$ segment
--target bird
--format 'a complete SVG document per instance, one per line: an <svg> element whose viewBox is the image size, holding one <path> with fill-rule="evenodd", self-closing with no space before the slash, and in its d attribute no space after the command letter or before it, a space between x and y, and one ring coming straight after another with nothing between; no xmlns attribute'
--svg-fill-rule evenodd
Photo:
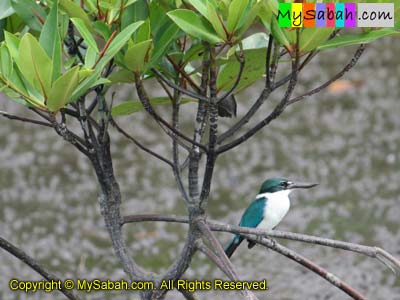
<svg viewBox="0 0 400 300"><path fill-rule="evenodd" d="M244 227L256 228L270 230L275 228L280 223L287 213L290 207L290 202L289 195L293 189L309 189L319 184L315 183L311 183L293 182L285 178L279 177L266 179L262 184L259 192L253 201L248 207L243 214L240 221L239 226ZM225 249L226 255L230 258L237 248L242 242L244 238L237 234L236 234ZM253 242L248 240L248 248L251 249L256 244Z"/></svg>

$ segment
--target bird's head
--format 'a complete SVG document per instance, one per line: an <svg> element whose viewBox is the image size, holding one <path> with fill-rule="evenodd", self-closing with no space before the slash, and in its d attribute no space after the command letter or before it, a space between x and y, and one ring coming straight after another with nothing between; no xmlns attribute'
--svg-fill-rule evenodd
<svg viewBox="0 0 400 300"><path fill-rule="evenodd" d="M288 190L286 191L291 191L292 189L301 188L305 189L314 187L315 186L319 184L315 183L293 182L285 178L281 178L275 177L277 178L270 178L263 182L260 189L260 194L267 193L273 193Z"/></svg>

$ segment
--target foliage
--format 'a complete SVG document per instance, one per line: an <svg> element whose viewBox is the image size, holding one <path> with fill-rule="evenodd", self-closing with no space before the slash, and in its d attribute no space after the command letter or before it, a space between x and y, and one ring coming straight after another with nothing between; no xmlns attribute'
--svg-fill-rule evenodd
<svg viewBox="0 0 400 300"><path fill-rule="evenodd" d="M265 75L264 67L256 61L266 53L268 41L265 34L256 33L249 35L248 30L261 23L266 31L288 51L293 52L296 46L296 35L292 29L278 27L276 19L279 0L264 1L258 0L209 1L201 0L175 1L114 0L87 0L82 2L78 0L56 0L50 1L8 0L1 3L0 28L4 32L0 48L1 62L1 89L13 99L29 107L34 107L45 111L56 112L99 85L133 81L134 74L140 74L145 80L154 77L153 67L172 79L177 67L189 71L194 81L198 76L197 64L208 44L220 47L225 50L221 52L219 61L218 90L228 90L235 82L235 74L239 69L239 62L235 58L240 46L244 47L244 55L247 61L240 81L235 89L235 93L247 87ZM368 43L384 36L398 34L399 21L394 28L377 29L373 28L339 34L331 39L334 28L304 28L300 30L300 54L305 55L317 49L323 50L361 43ZM75 27L74 35L82 36L80 51L82 60L68 52L69 41L68 26ZM104 75L104 69L112 59L117 65L112 74ZM118 80L113 74L118 72L127 75ZM111 81L105 80L108 75L115 78ZM398 20L399 9L395 8Z"/></svg>

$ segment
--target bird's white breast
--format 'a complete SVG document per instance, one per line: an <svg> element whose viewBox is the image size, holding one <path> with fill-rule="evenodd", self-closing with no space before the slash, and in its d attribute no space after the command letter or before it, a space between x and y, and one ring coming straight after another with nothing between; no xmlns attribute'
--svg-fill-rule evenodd
<svg viewBox="0 0 400 300"><path fill-rule="evenodd" d="M290 190L286 190L273 193L266 193L257 195L257 198L264 197L268 199L264 208L264 217L261 223L256 227L269 230L277 226L286 215L290 207L290 200L289 198Z"/></svg>

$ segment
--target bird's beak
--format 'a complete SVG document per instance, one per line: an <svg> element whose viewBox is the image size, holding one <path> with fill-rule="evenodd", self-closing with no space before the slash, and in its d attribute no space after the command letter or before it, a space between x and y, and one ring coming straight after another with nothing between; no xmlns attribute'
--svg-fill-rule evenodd
<svg viewBox="0 0 400 300"><path fill-rule="evenodd" d="M314 187L318 185L318 183L312 183L298 182L294 182L289 185L288 189L294 189L299 188L308 189Z"/></svg>

